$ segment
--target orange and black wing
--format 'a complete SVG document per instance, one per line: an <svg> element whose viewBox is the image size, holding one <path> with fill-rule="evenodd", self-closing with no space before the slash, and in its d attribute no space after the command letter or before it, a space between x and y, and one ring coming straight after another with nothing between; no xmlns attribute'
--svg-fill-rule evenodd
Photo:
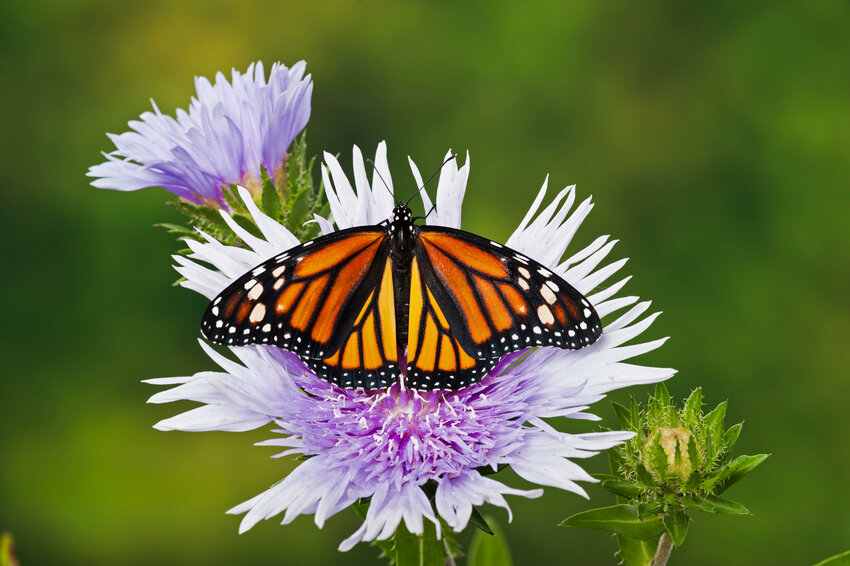
<svg viewBox="0 0 850 566"><path fill-rule="evenodd" d="M461 314L454 305L446 301L447 295L442 285L435 284L433 270L429 267L428 260L415 255L411 267L406 380L407 385L414 389L458 389L478 380L498 363L498 358L486 360L475 359L469 355L470 347L462 347L454 330L465 324ZM437 300L435 293L443 299Z"/></svg>
<svg viewBox="0 0 850 566"><path fill-rule="evenodd" d="M430 382L439 379L441 388L456 389L478 380L496 364L502 355L531 346L551 346L575 350L595 342L602 333L600 318L588 300L559 276L541 264L500 244L461 230L430 226L421 228L415 248L414 269L418 269L420 282L411 286L408 362L408 374L422 381L434 367ZM456 354L442 356L450 347Z"/></svg>
<svg viewBox="0 0 850 566"><path fill-rule="evenodd" d="M213 342L227 345L272 344L296 353L323 379L348 387L379 387L394 380L398 353L388 244L383 230L354 228L329 234L288 250L253 268L230 285L211 303L203 317L201 328L204 335Z"/></svg>

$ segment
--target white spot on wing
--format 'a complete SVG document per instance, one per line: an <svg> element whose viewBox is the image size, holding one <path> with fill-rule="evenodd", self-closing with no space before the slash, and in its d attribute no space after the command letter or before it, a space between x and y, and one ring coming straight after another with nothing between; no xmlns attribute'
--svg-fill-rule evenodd
<svg viewBox="0 0 850 566"><path fill-rule="evenodd" d="M545 284L541 286L540 292L543 298L545 299L547 303L552 304L556 303L556 296L552 290Z"/></svg>
<svg viewBox="0 0 850 566"><path fill-rule="evenodd" d="M531 276L530 272L525 268L523 267L519 267L518 270L521 275L527 279L529 279Z"/></svg>
<svg viewBox="0 0 850 566"><path fill-rule="evenodd" d="M554 323L554 317L550 309L545 305L540 305L537 310L538 317L543 324L550 325Z"/></svg>
<svg viewBox="0 0 850 566"><path fill-rule="evenodd" d="M520 278L518 281L519 286L524 290L527 291L531 288L525 278Z"/></svg>
<svg viewBox="0 0 850 566"><path fill-rule="evenodd" d="M280 276L285 270L285 266L281 266L272 271L272 275L275 277L280 277Z"/></svg>
<svg viewBox="0 0 850 566"><path fill-rule="evenodd" d="M247 295L248 298L252 300L257 300L263 291L263 286L259 283L253 286Z"/></svg>
<svg viewBox="0 0 850 566"><path fill-rule="evenodd" d="M265 305L258 303L252 310L249 316L249 321L252 323L256 323L261 321L265 317L266 311Z"/></svg>

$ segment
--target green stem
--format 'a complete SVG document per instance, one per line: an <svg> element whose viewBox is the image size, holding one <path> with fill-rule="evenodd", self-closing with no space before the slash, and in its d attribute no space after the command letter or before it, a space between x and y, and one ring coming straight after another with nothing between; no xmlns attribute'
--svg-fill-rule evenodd
<svg viewBox="0 0 850 566"><path fill-rule="evenodd" d="M652 566L665 566L669 558L673 548L673 542L669 534L665 532L661 536L653 559Z"/></svg>
<svg viewBox="0 0 850 566"><path fill-rule="evenodd" d="M456 566L447 538L444 535L443 539L443 543L446 554L446 559L445 566Z"/></svg>

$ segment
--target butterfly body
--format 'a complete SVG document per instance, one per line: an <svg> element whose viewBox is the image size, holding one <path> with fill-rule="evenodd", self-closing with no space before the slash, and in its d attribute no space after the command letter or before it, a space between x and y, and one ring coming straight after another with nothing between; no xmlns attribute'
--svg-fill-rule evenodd
<svg viewBox="0 0 850 566"><path fill-rule="evenodd" d="M392 219L380 224L337 231L283 252L246 272L211 302L202 320L202 333L213 342L226 345L273 344L296 353L321 378L344 387L382 388L394 384L403 373L406 386L417 390L459 389L479 380L496 365L504 354L537 345L576 349L592 343L601 335L601 320L587 299L548 268L505 246L458 229L417 225L408 206L401 204L394 209Z"/></svg>

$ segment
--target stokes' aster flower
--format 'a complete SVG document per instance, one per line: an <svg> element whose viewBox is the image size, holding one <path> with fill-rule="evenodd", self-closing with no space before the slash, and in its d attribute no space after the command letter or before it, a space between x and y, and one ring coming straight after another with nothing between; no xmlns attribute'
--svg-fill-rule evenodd
<svg viewBox="0 0 850 566"><path fill-rule="evenodd" d="M540 485L557 487L587 496L576 481L594 481L573 459L586 458L633 436L627 432L561 434L542 419L557 417L599 420L584 410L615 388L666 380L674 370L631 365L623 361L659 347L664 340L622 346L648 328L658 313L637 320L650 306L636 297L614 297L629 278L624 278L595 293L626 261L620 260L596 269L616 243L603 236L565 261L560 260L578 227L593 206L588 198L573 210L575 188L563 189L552 204L539 212L546 190L545 183L529 212L507 243L555 270L589 299L602 317L627 309L605 325L601 338L591 346L575 351L541 347L519 362L522 352L506 356L488 377L470 387L454 392L422 392L403 390L397 384L378 394L355 389L341 389L315 377L296 356L273 346L231 347L240 363L228 359L201 345L224 372L202 372L190 377L155 379L150 383L178 386L152 396L151 403L193 400L204 405L156 424L160 430L250 430L274 421L280 436L263 444L286 448L278 455L303 454L312 456L271 489L232 509L230 513L245 513L239 532L249 529L259 521L283 513L283 524L302 514L314 514L317 526L361 497L372 496L364 524L339 546L346 551L359 541L390 538L403 518L408 531L421 534L425 518L439 526L438 514L457 532L466 526L474 506L485 502L508 508L504 494L538 497L543 490L516 490L480 472L508 464L523 478ZM298 243L292 234L258 210L247 191L239 191L266 239L254 237L222 213L229 225L252 249L225 246L210 238L204 243L188 241L194 252L189 258L175 256L184 286L212 298L247 269ZM370 184L360 151L354 147L354 189L334 157L325 153L324 183L337 228L376 223L389 217L394 203L380 176L392 187L383 142L375 158L377 173ZM469 158L461 169L453 160L443 167L437 190L437 211L427 219L431 223L460 228L460 209L469 170ZM422 488L430 479L437 483L433 507ZM334 230L329 221L318 218L324 233ZM421 176L411 161L415 181L421 185Z"/></svg>
<svg viewBox="0 0 850 566"><path fill-rule="evenodd" d="M194 203L226 207L222 190L232 183L255 186L261 178L261 165L272 176L279 171L291 142L306 125L309 119L312 85L310 75L304 76L306 64L302 61L289 68L277 63L273 64L267 82L262 63L251 64L244 75L233 69L230 83L222 73L217 73L215 85L202 76L195 79L197 98L193 97L188 112L178 108L176 119L162 114L152 100L154 111L142 113L140 121L131 121L128 126L135 131L107 135L118 149L105 155L108 161L90 168L88 176L98 178L91 183L96 187L128 191L158 186Z"/></svg>

